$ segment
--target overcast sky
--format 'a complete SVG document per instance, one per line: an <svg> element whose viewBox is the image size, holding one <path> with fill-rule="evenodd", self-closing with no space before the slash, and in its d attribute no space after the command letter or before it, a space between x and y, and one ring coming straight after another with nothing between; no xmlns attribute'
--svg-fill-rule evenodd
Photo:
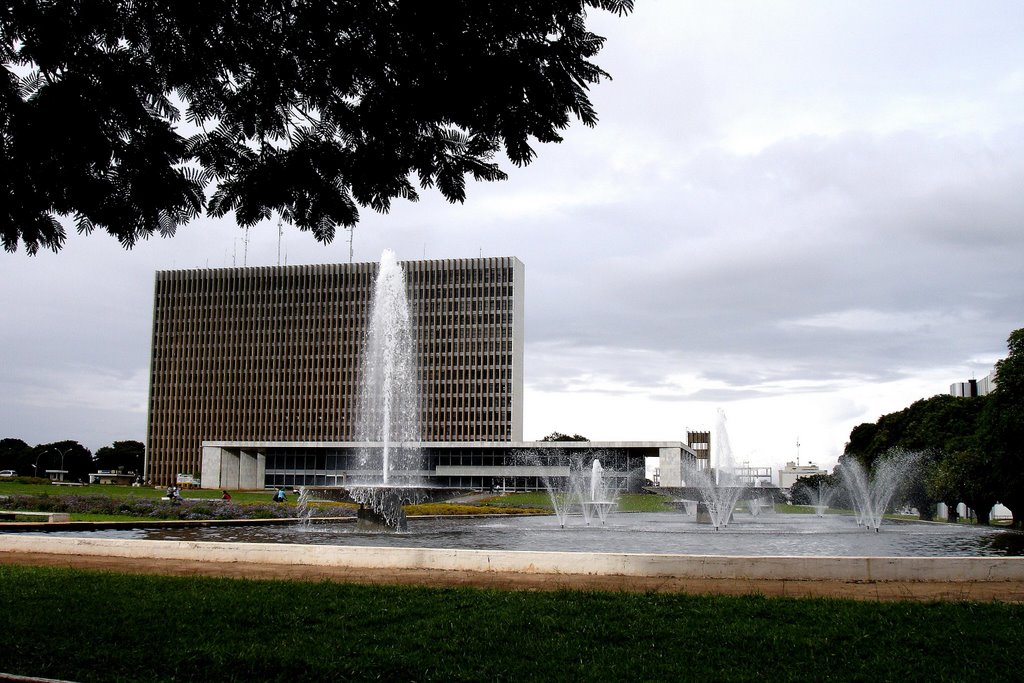
<svg viewBox="0 0 1024 683"><path fill-rule="evenodd" d="M593 11L590 25L609 40L596 61L614 76L591 91L601 121L595 130L575 124L562 144L540 147L538 160L503 183L470 185L466 204L451 206L429 191L418 204L400 203L385 217L366 210L354 236L355 261L376 261L385 247L406 259L517 255L526 265L525 438L538 439L554 430L605 440L684 439L686 430L713 429L717 408L724 410L735 461L777 467L799 455L802 463L834 464L854 426L990 372L1011 331L1024 325L1024 5L1019 2L715 2L637 0L635 14L621 19ZM277 264L278 238L275 223L252 230L247 250L243 232L227 221L202 220L125 252L108 235L72 236L60 254L0 254L4 303L0 313L0 435L36 443L75 438L94 450L117 439L144 440L154 272L163 269ZM287 226L281 248L288 264L348 262L348 232L327 247Z"/></svg>

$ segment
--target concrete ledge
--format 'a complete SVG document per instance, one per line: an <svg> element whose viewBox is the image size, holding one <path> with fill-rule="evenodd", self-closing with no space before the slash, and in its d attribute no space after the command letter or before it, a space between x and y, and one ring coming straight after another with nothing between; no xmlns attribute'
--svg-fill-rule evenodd
<svg viewBox="0 0 1024 683"><path fill-rule="evenodd" d="M63 512L47 512L25 511L14 511L0 510L0 520L14 520L19 517L34 519L45 519L45 523L61 523L70 521L70 514Z"/></svg>
<svg viewBox="0 0 1024 683"><path fill-rule="evenodd" d="M88 539L67 537L0 534L0 563L6 553L167 560L189 563L231 563L343 568L363 570L389 569L548 575L553 576L608 576L767 581L819 581L929 583L1024 582L1024 557L754 557L436 549L110 539Z"/></svg>

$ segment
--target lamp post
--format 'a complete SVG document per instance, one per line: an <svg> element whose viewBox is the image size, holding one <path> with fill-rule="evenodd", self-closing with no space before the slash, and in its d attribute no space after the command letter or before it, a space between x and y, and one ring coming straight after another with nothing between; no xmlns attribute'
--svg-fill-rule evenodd
<svg viewBox="0 0 1024 683"><path fill-rule="evenodd" d="M55 451L61 455L60 474L61 481L63 481L64 469L64 461L66 454L70 449L62 449L55 447L50 447L41 452L37 457L34 466L35 475L38 476L38 459L44 454L53 451Z"/></svg>

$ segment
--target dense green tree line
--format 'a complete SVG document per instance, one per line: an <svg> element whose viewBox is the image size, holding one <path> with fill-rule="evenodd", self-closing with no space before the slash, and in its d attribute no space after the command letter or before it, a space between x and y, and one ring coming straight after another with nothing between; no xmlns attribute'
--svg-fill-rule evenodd
<svg viewBox="0 0 1024 683"><path fill-rule="evenodd" d="M869 468L895 448L921 453L916 468L907 482L904 501L918 508L923 518L929 518L937 502L946 503L954 516L957 503L963 502L975 511L980 523L988 523L989 511L998 501L1011 510L1014 526L1020 527L1024 518L1024 329L1017 329L1008 338L1008 357L997 362L995 369L995 387L989 395L969 398L940 395L918 401L903 410L880 417L877 422L860 424L852 430L842 458L855 458Z"/></svg>
<svg viewBox="0 0 1024 683"><path fill-rule="evenodd" d="M46 470L66 469L65 479L71 481L86 481L90 473L102 470L142 473L145 446L141 442L130 440L116 441L97 450L95 454L75 440L66 440L32 446L18 438L2 438L0 442L0 470L13 470L20 476L46 476Z"/></svg>

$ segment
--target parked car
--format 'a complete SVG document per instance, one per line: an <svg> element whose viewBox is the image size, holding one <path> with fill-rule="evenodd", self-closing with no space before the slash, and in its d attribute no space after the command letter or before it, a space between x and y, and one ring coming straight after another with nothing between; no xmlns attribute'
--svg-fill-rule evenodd
<svg viewBox="0 0 1024 683"><path fill-rule="evenodd" d="M0 470L0 478L13 478L17 476L17 473L13 470Z"/></svg>

